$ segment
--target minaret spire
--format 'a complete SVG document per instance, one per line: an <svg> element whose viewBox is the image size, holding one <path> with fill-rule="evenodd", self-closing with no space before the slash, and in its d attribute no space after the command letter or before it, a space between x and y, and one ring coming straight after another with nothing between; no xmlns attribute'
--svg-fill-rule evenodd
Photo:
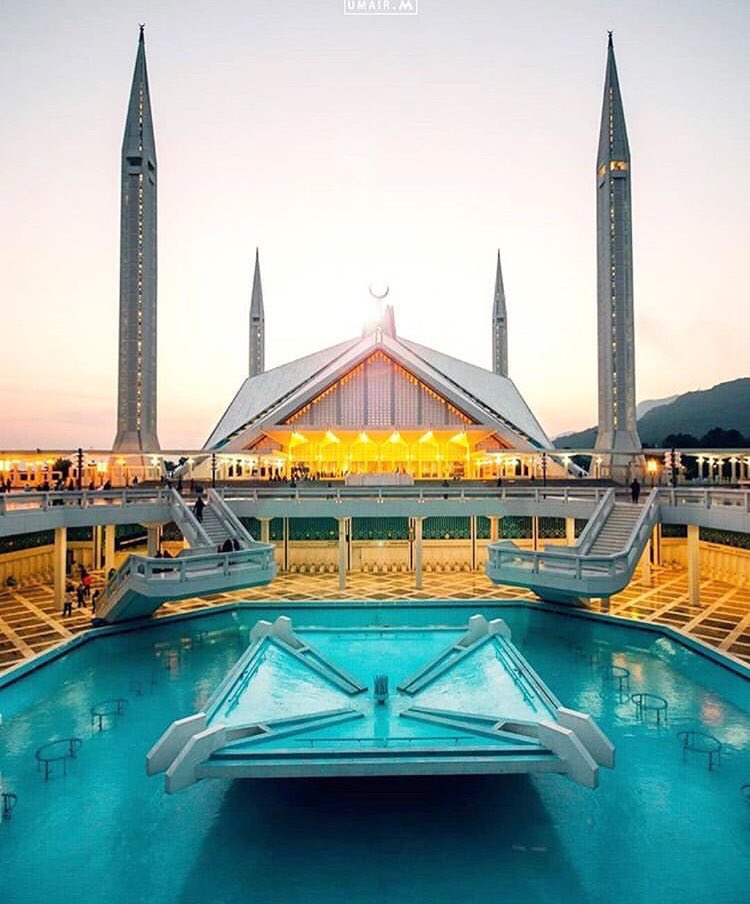
<svg viewBox="0 0 750 904"><path fill-rule="evenodd" d="M498 248L492 320L492 346L493 372L502 376L508 377L508 351L507 318L505 295L503 282L500 252Z"/></svg>
<svg viewBox="0 0 750 904"><path fill-rule="evenodd" d="M255 266L253 281L250 314L249 376L253 377L265 370L265 325L263 299L259 259L259 250L256 246Z"/></svg>
<svg viewBox="0 0 750 904"><path fill-rule="evenodd" d="M117 434L112 448L122 451L153 451L158 449L157 428L157 163L145 51L144 26L141 24L121 152L120 291L119 326L118 411Z"/></svg>
<svg viewBox="0 0 750 904"><path fill-rule="evenodd" d="M637 430L635 390L632 236L630 151L611 33L609 31L604 93L596 168L597 191L598 353L598 427L596 447L602 450L623 451L623 455L603 455L603 471L616 479L628 479L630 465L635 464L634 453L640 452L641 445Z"/></svg>

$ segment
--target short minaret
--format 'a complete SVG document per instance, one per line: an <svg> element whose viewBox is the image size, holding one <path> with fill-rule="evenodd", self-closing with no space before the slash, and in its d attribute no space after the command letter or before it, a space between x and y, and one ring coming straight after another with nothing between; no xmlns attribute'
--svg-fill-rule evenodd
<svg viewBox="0 0 750 904"><path fill-rule="evenodd" d="M250 316L249 363L249 376L253 377L265 370L265 357L264 353L265 341L265 325L263 299L259 261L259 251L256 247L255 267L253 280Z"/></svg>
<svg viewBox="0 0 750 904"><path fill-rule="evenodd" d="M112 448L119 451L154 451L159 449L157 434L157 162L146 64L144 30L141 25L121 154L120 296L119 317L119 349L117 434Z"/></svg>
<svg viewBox="0 0 750 904"><path fill-rule="evenodd" d="M608 42L606 73L596 170L597 197L598 425L596 448L603 450L602 463L604 473L618 480L627 480L638 463L633 454L641 451L641 445L637 430L635 385L631 189L630 184L631 172L630 153L614 53L611 31ZM622 451L622 456L607 455L605 450Z"/></svg>
<svg viewBox="0 0 750 904"><path fill-rule="evenodd" d="M492 368L494 373L508 377L508 349L507 318L505 297L501 265L500 251L498 249L497 260L497 266L492 319Z"/></svg>

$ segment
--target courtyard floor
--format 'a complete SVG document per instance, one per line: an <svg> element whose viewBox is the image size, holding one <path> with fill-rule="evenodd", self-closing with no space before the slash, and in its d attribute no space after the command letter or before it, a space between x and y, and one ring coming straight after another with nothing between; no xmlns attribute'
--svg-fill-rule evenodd
<svg viewBox="0 0 750 904"><path fill-rule="evenodd" d="M672 568L654 568L648 578L638 574L623 592L612 598L609 613L623 617L670 626L750 664L750 587L740 587L714 580L703 580L700 586L701 606L692 608L688 602L687 572ZM163 605L157 615L162 617L179 612L193 611L240 600L277 602L281 601L410 600L533 599L531 592L508 587L496 587L480 572L456 572L442 574L426 573L422 590L415 590L413 574L349 574L346 591L340 591L336 574L281 574L270 586L211 595ZM90 628L90 609L73 609L73 615L63 618L54 603L52 585L39 581L28 581L20 588L0 590L0 672ZM95 586L101 586L103 575L94 573Z"/></svg>

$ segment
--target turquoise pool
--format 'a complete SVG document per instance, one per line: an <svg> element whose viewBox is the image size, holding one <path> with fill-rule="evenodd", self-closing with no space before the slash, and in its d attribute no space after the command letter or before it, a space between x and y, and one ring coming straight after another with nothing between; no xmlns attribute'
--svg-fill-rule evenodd
<svg viewBox="0 0 750 904"><path fill-rule="evenodd" d="M750 857L750 805L739 789L750 780L750 681L672 639L635 627L563 615L534 606L473 603L469 606L255 606L99 637L0 689L0 784L19 798L10 820L0 824L0 900L15 904L50 901L109 904L215 902L325 902L438 904L442 902L652 902L669 897L682 902L739 902L747 899ZM233 782L206 781L169 797L160 778L145 776L144 754L169 723L200 708L247 644L249 629L258 619L288 613L298 626L393 624L462 625L473 611L506 620L521 651L565 705L591 713L618 748L616 768L601 772L599 790L589 791L554 775L435 779ZM603 674L612 663L630 669L631 691L655 693L669 700L669 726L636 720L634 706ZM64 777L54 765L48 782L37 768L35 750L54 737L80 736L84 742ZM709 772L703 754L682 755L676 732L688 729L711 733L724 744L720 766ZM91 730L91 706L110 697L127 700L124 714L104 721L106 731Z"/></svg>

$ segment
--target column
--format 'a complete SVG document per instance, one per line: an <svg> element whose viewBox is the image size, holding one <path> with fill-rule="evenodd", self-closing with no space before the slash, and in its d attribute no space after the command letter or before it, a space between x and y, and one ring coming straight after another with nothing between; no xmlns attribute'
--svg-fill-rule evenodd
<svg viewBox="0 0 750 904"><path fill-rule="evenodd" d="M700 579L699 556L699 529L698 525L690 524L687 527L687 555L688 577L688 601L691 606L700 606Z"/></svg>
<svg viewBox="0 0 750 904"><path fill-rule="evenodd" d="M650 582L651 578L652 550L652 541L650 537L645 546L641 558L641 570L642 580L646 582Z"/></svg>
<svg viewBox="0 0 750 904"><path fill-rule="evenodd" d="M532 544L532 550L537 551L539 547L539 517L535 515L531 518Z"/></svg>
<svg viewBox="0 0 750 904"><path fill-rule="evenodd" d="M284 517L282 522L283 530L283 570L288 572L289 566L289 517Z"/></svg>
<svg viewBox="0 0 750 904"><path fill-rule="evenodd" d="M499 526L500 518L497 516L489 516L490 534L490 542L496 542L499 537Z"/></svg>
<svg viewBox="0 0 750 904"><path fill-rule="evenodd" d="M102 528L100 524L93 527L93 569L100 569L102 561Z"/></svg>
<svg viewBox="0 0 750 904"><path fill-rule="evenodd" d="M54 580L54 597L55 605L61 612L63 607L65 594L66 578L67 536L67 529L64 527L57 527L54 531L54 545L53 558Z"/></svg>
<svg viewBox="0 0 750 904"><path fill-rule="evenodd" d="M477 567L477 520L476 516L470 516L470 531L471 551L470 566L472 571L475 571Z"/></svg>
<svg viewBox="0 0 750 904"><path fill-rule="evenodd" d="M147 555L154 558L159 550L161 538L161 526L158 524L150 524L145 526L147 527Z"/></svg>
<svg viewBox="0 0 750 904"><path fill-rule="evenodd" d="M416 517L413 519L414 533L414 558L415 580L415 588L421 590L423 587L423 548L422 539L423 517Z"/></svg>
<svg viewBox="0 0 750 904"><path fill-rule="evenodd" d="M106 524L104 532L104 567L105 575L108 575L110 570L115 567L115 531L116 529L114 524Z"/></svg>
<svg viewBox="0 0 750 904"><path fill-rule="evenodd" d="M662 564L662 527L661 523L657 523L654 527L652 534L652 561L655 566L660 567Z"/></svg>
<svg viewBox="0 0 750 904"><path fill-rule="evenodd" d="M264 543L270 543L270 525L271 517L259 517L260 527L260 541Z"/></svg>
<svg viewBox="0 0 750 904"><path fill-rule="evenodd" d="M565 540L567 546L575 546L575 518L569 517L565 517Z"/></svg>
<svg viewBox="0 0 750 904"><path fill-rule="evenodd" d="M342 517L338 519L338 584L339 590L346 590L347 559L348 527L348 518Z"/></svg>

